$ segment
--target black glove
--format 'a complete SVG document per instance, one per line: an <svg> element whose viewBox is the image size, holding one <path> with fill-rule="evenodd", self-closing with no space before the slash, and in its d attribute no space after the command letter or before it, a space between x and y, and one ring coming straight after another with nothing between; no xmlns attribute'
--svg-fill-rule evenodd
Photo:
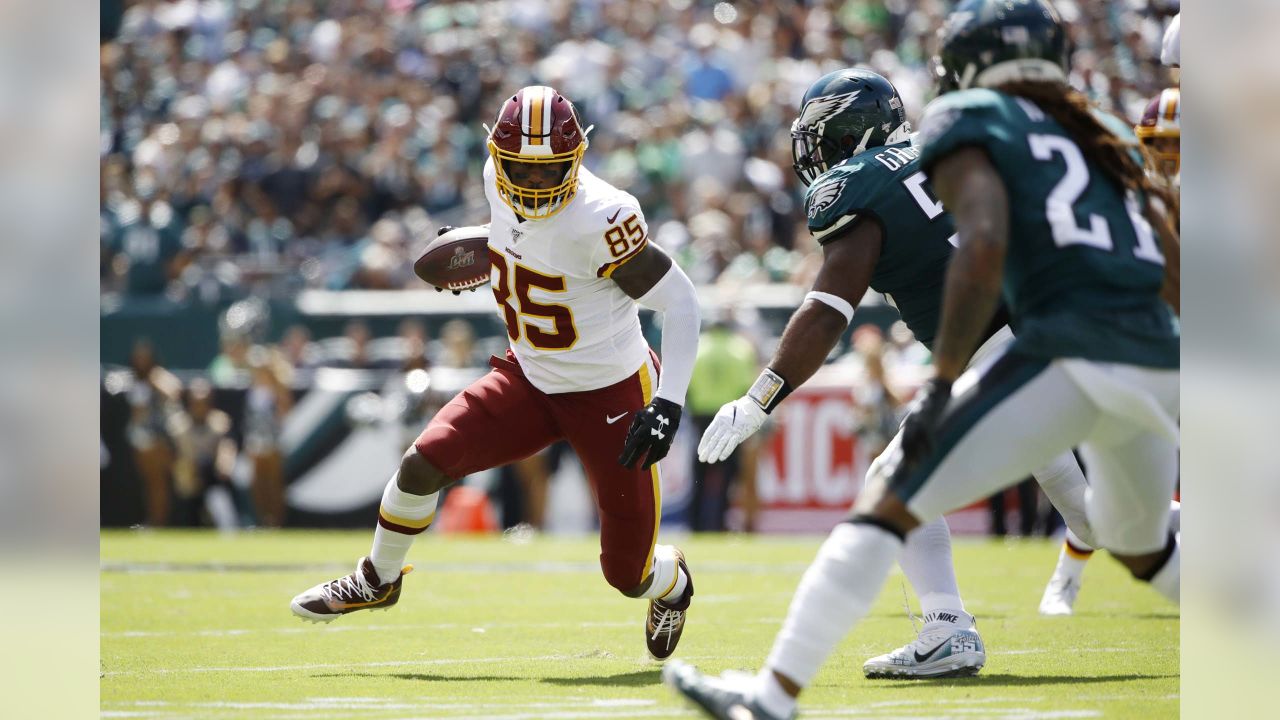
<svg viewBox="0 0 1280 720"><path fill-rule="evenodd" d="M939 378L933 378L925 383L919 390L910 412L903 423L901 444L903 453L901 467L912 468L932 451L936 433L940 419L951 397L951 383Z"/></svg>
<svg viewBox="0 0 1280 720"><path fill-rule="evenodd" d="M655 397L649 404L638 412L630 426L619 462L623 467L632 468L643 457L642 469L647 469L667 455L670 449L680 422L682 410L681 406L665 399Z"/></svg>

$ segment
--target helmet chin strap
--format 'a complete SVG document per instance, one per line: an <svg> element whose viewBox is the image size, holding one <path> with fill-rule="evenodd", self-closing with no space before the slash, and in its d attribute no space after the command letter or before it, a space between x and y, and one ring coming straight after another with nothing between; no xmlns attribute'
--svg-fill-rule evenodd
<svg viewBox="0 0 1280 720"><path fill-rule="evenodd" d="M865 149L874 129L873 127L868 127L864 133L859 143L855 148L851 156L862 153Z"/></svg>

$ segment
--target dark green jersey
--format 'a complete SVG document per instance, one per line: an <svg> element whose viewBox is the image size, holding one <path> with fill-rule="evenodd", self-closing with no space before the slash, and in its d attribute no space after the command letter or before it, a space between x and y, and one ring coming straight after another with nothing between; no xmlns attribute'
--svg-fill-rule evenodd
<svg viewBox="0 0 1280 720"><path fill-rule="evenodd" d="M167 205L154 207L146 217L141 214L136 203L132 203L118 214L116 227L112 231L113 236L108 243L113 251L127 256L129 263L125 291L132 295L150 295L163 293L168 283L168 265L182 248L181 231L178 221Z"/></svg>
<svg viewBox="0 0 1280 720"><path fill-rule="evenodd" d="M820 244L837 236L857 218L873 218L879 223L882 234L881 253L873 272L870 286L896 306L905 322L920 342L931 348L937 329L947 265L954 247L950 241L954 232L952 220L933 196L920 166L918 151L907 142L875 148L854 156L818 177L808 191L805 203L809 229Z"/></svg>
<svg viewBox="0 0 1280 720"><path fill-rule="evenodd" d="M1158 297L1164 274L1164 261L1157 238L1141 214L1136 201L1091 162L1057 122L1028 100L985 89L973 89L946 94L927 107L914 143L922 149L921 162L924 169L959 148L972 145L985 149L1006 184L1010 209L1009 240L1002 291L1017 328L1017 348L1041 357L1075 357L1156 367L1178 367L1179 337L1173 313ZM1110 116L1099 116L1117 135L1133 138L1128 126Z"/></svg>

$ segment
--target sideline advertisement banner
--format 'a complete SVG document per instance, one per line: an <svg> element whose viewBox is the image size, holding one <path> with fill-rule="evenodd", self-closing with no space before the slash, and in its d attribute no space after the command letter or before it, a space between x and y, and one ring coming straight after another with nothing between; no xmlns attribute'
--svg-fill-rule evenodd
<svg viewBox="0 0 1280 720"><path fill-rule="evenodd" d="M857 371L847 366L827 365L775 410L771 429L760 454L757 479L759 506L757 531L771 533L824 533L845 518L860 489L868 466L873 459L859 444L854 425L855 409L851 391ZM953 532L963 534L988 533L990 521L983 502L947 516Z"/></svg>

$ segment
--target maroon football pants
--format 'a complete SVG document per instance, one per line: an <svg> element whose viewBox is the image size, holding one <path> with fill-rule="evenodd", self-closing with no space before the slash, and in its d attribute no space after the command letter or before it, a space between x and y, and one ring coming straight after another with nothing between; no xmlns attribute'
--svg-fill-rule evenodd
<svg viewBox="0 0 1280 720"><path fill-rule="evenodd" d="M529 382L510 350L505 359L492 357L490 372L467 387L436 414L413 445L429 463L453 480L531 456L559 439L568 440L584 466L599 515L602 571L609 584L623 593L640 585L650 572L661 512L660 484L657 464L648 470L624 468L618 462L633 415L653 398L659 364L654 356L628 378L607 387L588 391L552 394L542 393Z"/></svg>

